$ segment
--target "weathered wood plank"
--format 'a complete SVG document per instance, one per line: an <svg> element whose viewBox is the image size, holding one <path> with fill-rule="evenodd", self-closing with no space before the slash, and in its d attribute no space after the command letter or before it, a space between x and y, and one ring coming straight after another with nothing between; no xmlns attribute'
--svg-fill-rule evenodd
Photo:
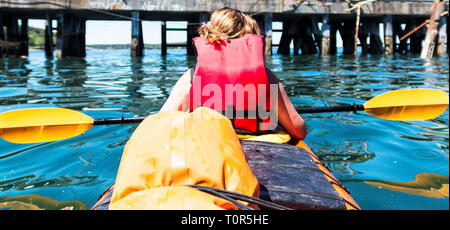
<svg viewBox="0 0 450 230"><path fill-rule="evenodd" d="M284 13L305 14L309 15L316 14L323 15L327 14L348 15L352 15L355 13L346 10L350 7L346 1L329 1L309 0L301 2L297 0L285 0L281 1L277 0L227 0L221 1L199 0L135 0L131 1L115 0L53 0L43 1L21 0L7 1L0 2L0 8L16 9L45 10L58 10L65 9L81 11L91 11L90 14L102 14L98 10L111 12L136 11L140 11L144 15L149 13L166 12L211 12L224 7L237 8L244 12L255 13L269 12L274 13ZM386 14L399 15L419 15L423 16L430 15L432 3L428 2L387 1L377 1L361 7L361 14L368 15L377 15L382 16ZM113 20L114 16L110 15Z"/></svg>

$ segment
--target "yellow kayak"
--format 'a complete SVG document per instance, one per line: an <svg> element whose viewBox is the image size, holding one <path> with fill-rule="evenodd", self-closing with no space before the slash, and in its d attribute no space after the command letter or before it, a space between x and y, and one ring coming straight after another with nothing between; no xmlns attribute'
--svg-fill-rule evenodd
<svg viewBox="0 0 450 230"><path fill-rule="evenodd" d="M257 136L237 134L228 119L215 111L207 108L200 108L191 113L179 112L164 112L147 117L135 131L124 149L115 184L105 190L92 209L96 210L113 209L168 210L217 209L227 210L246 209L278 209L355 210L361 209L345 189L303 141L293 140L284 131Z"/></svg>

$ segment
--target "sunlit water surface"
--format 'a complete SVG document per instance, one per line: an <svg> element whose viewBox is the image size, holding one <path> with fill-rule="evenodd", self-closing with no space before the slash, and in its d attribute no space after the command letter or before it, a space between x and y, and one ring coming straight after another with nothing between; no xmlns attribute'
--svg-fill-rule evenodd
<svg viewBox="0 0 450 230"><path fill-rule="evenodd" d="M362 209L449 209L448 179L449 171L449 111L434 119L425 121L390 121L376 118L364 112L353 113L349 112L313 114L302 114L308 125L307 143L345 186ZM158 111L168 96L172 87L178 79L195 61L181 49L171 49L166 57L161 57L159 50L145 50L145 57L138 59L130 59L129 50L88 50L86 59L73 58L46 60L43 52L30 52L29 59L0 59L0 112L21 108L42 107L61 107L77 110L95 118L144 116ZM101 193L114 182L124 146L137 125L122 125L96 126L79 136L59 141L35 144L13 144L0 139L0 204L18 198L37 196L46 201L46 209L61 208L55 204L68 201L77 203L72 207L84 209L92 207ZM365 102L377 95L392 90L410 88L434 88L444 90L448 95L449 83L448 57L434 59L428 62L415 56L334 56L329 57L311 56L283 56L275 55L266 59L266 64L281 80L292 102L298 106L326 106Z"/></svg>

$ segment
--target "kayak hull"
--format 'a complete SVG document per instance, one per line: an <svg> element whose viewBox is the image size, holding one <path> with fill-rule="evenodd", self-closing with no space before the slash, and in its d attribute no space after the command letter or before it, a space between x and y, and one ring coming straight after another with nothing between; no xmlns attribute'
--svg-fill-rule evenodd
<svg viewBox="0 0 450 230"><path fill-rule="evenodd" d="M303 141L291 141L290 144L280 144L255 141L242 140L241 143L249 164L260 185L260 198L292 209L309 210L356 210L360 209L349 193L344 187L332 174L329 169L325 166ZM112 185L100 196L97 202L92 208L94 210L107 210L113 193L114 185Z"/></svg>

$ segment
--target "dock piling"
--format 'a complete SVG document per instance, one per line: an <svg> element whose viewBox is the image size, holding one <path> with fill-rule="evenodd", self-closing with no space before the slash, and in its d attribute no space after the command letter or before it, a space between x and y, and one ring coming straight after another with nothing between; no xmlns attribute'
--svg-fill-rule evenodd
<svg viewBox="0 0 450 230"><path fill-rule="evenodd" d="M28 56L29 44L28 39L29 41L28 32L28 20L27 18L23 18L21 19L20 34L20 48L19 55L22 57L26 57Z"/></svg>
<svg viewBox="0 0 450 230"><path fill-rule="evenodd" d="M85 26L86 20L71 14L64 13L58 17L57 40L55 52L55 56L58 58L71 57L86 57L85 44Z"/></svg>
<svg viewBox="0 0 450 230"><path fill-rule="evenodd" d="M313 36L313 22L310 17L300 17L299 20L295 21L296 26L295 24L294 43L294 55L298 55L298 51L301 50L301 54L316 54L318 53L316 45Z"/></svg>
<svg viewBox="0 0 450 230"><path fill-rule="evenodd" d="M426 32L424 28L422 27L412 34L410 36L410 52L414 54L418 54L421 52L422 48L422 43L425 37ZM417 24L421 21L420 20L419 18L414 18L411 23L415 29L418 26Z"/></svg>
<svg viewBox="0 0 450 230"><path fill-rule="evenodd" d="M294 36L295 32L295 27L296 23L295 20L284 20L282 23L282 33L279 44L277 52L277 54L284 55L289 55L290 53L290 44Z"/></svg>
<svg viewBox="0 0 450 230"><path fill-rule="evenodd" d="M369 25L367 21L363 21L358 32L358 37L362 51L363 56L364 55L370 53L369 44L368 45L367 40L369 37ZM356 39L355 41L355 51L357 47L356 44Z"/></svg>
<svg viewBox="0 0 450 230"><path fill-rule="evenodd" d="M384 51L385 55L393 55L394 53L394 39L393 26L392 15L389 14L384 17Z"/></svg>
<svg viewBox="0 0 450 230"><path fill-rule="evenodd" d="M191 55L189 56L195 55L195 48L192 39L195 37L199 36L198 29L198 28L202 26L202 23L207 23L209 19L209 14L207 13L201 13L196 15L188 20L187 31L187 55Z"/></svg>
<svg viewBox="0 0 450 230"><path fill-rule="evenodd" d="M312 22L311 26L313 38L314 43L317 48L315 53L321 53L322 47L322 36L321 32L319 28L318 21L319 21L317 17L312 17Z"/></svg>
<svg viewBox="0 0 450 230"><path fill-rule="evenodd" d="M28 56L28 18L20 18L16 16L12 15L0 15L0 57L24 57ZM19 27L19 20L21 21L21 25Z"/></svg>
<svg viewBox="0 0 450 230"><path fill-rule="evenodd" d="M167 55L167 28L166 21L161 21L161 55L163 56Z"/></svg>
<svg viewBox="0 0 450 230"><path fill-rule="evenodd" d="M442 18L441 16L440 26L438 34L439 34L438 38L438 42L437 49L436 48L437 55L441 56L445 55L446 51L445 46L446 46L447 38L447 16L443 16ZM448 45L447 46L448 48Z"/></svg>
<svg viewBox="0 0 450 230"><path fill-rule="evenodd" d="M320 51L322 56L326 56L331 54L330 51L330 35L331 35L329 18L326 14L326 17L325 15L322 22L321 35L321 47Z"/></svg>
<svg viewBox="0 0 450 230"><path fill-rule="evenodd" d="M347 19L341 24L339 28L339 32L341 36L343 44L343 54L354 54L355 50L355 48L354 44L356 19Z"/></svg>
<svg viewBox="0 0 450 230"><path fill-rule="evenodd" d="M427 32L421 54L421 58L431 58L433 55L434 50L436 42L437 30L439 23L441 11L441 7L440 0L434 0L434 3L432 8L432 12L429 20Z"/></svg>
<svg viewBox="0 0 450 230"><path fill-rule="evenodd" d="M45 45L44 43L45 51L45 56L50 59L53 58L53 45L54 47L53 40L53 34L52 21L48 14L46 15L45 26Z"/></svg>
<svg viewBox="0 0 450 230"><path fill-rule="evenodd" d="M260 28L261 35L265 36L264 37L264 56L271 56L272 54L272 17L273 19L272 13L265 13L260 17L255 17L256 20Z"/></svg>
<svg viewBox="0 0 450 230"><path fill-rule="evenodd" d="M140 20L139 13L138 11L135 11L131 13L132 17L132 21L131 19L132 24L131 29L132 29L131 36L132 36L131 43L131 57L142 57L144 54L143 50L144 50L143 32L142 29L142 21Z"/></svg>
<svg viewBox="0 0 450 230"><path fill-rule="evenodd" d="M330 19L330 54L334 54L333 55L337 53L337 31L339 27L339 26L338 22L332 21Z"/></svg>
<svg viewBox="0 0 450 230"><path fill-rule="evenodd" d="M383 52L383 47L381 39L379 33L379 23L374 20L370 20L369 23L368 27L369 27L370 34L369 39L370 37L370 53L373 54L382 54Z"/></svg>

